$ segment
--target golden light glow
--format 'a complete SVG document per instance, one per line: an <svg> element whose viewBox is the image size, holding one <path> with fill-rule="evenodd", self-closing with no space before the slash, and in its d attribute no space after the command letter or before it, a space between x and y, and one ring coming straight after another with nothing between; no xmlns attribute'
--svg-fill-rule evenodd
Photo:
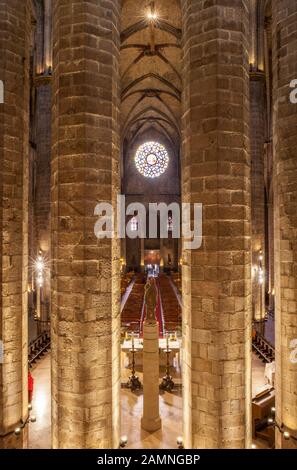
<svg viewBox="0 0 297 470"><path fill-rule="evenodd" d="M128 439L126 435L125 435L121 437L120 440L120 447L123 448L127 445L128 441Z"/></svg>
<svg viewBox="0 0 297 470"><path fill-rule="evenodd" d="M158 18L157 13L148 12L147 16L149 20L156 20Z"/></svg>
<svg viewBox="0 0 297 470"><path fill-rule="evenodd" d="M36 395L34 403L34 407L36 410L40 419L45 415L47 411L48 405L47 391L46 391L45 387L43 388L38 390L38 392Z"/></svg>
<svg viewBox="0 0 297 470"><path fill-rule="evenodd" d="M18 427L14 429L16 430L14 432L16 436L17 434L17 436L21 434L21 429L22 428Z"/></svg>
<svg viewBox="0 0 297 470"><path fill-rule="evenodd" d="M49 270L50 264L50 263L46 256L45 257L43 253L40 249L39 252L36 258L31 260L30 263L32 270L33 276L35 279L36 285L40 287L43 287L44 282Z"/></svg>
<svg viewBox="0 0 297 470"><path fill-rule="evenodd" d="M182 449L183 447L183 438L180 436L178 436L176 441L178 448Z"/></svg>

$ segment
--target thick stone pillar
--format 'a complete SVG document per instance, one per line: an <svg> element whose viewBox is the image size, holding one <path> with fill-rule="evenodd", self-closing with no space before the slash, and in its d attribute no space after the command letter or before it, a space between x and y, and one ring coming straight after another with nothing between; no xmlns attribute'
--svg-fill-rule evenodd
<svg viewBox="0 0 297 470"><path fill-rule="evenodd" d="M258 322L264 321L265 316L265 277L266 273L265 258L265 190L264 167L264 149L266 129L265 128L265 76L264 72L256 71L250 71L250 137L251 159L251 199L252 203L251 208L252 246L252 299L253 319Z"/></svg>
<svg viewBox="0 0 297 470"><path fill-rule="evenodd" d="M265 160L267 163L267 211L268 224L267 231L268 237L266 249L266 259L268 259L268 262L266 270L266 282L268 290L269 296L269 309L274 312L275 306L275 277L274 272L275 268L274 253L274 195L275 185L273 171L273 145L272 139L265 144Z"/></svg>
<svg viewBox="0 0 297 470"><path fill-rule="evenodd" d="M297 364L296 360L297 326L297 152L297 104L290 103L291 81L297 78L297 21L296 2L289 0L272 0L273 64L274 91L273 95L274 105L273 133L274 137L275 171L275 280L276 302L276 418L279 424L283 423L284 429L297 437ZM286 441L277 430L276 439L277 447L296 447L296 441Z"/></svg>
<svg viewBox="0 0 297 470"><path fill-rule="evenodd" d="M0 104L0 241L0 340L3 346L3 360L0 364L0 448L9 448L26 447L27 435L27 426L17 438L12 431L20 425L21 419L25 420L28 413L28 374L27 370L28 354L27 304L28 270L28 172L29 150L29 76L32 17L31 2L22 0L0 0L1 29L0 36L0 78L4 87L4 104Z"/></svg>
<svg viewBox="0 0 297 470"><path fill-rule="evenodd" d="M251 312L250 189L248 45L249 25L248 1L230 0L196 1L184 0L183 5L183 41L184 63L182 185L183 202L203 204L203 243L201 249L183 250L183 371L184 441L186 447L201 448L242 448L249 445L251 429Z"/></svg>
<svg viewBox="0 0 297 470"><path fill-rule="evenodd" d="M31 139L35 144L34 178L31 179L34 184L33 208L34 220L32 235L32 251L31 255L33 259L36 259L40 250L41 250L46 261L51 259L50 246L50 202L51 158L51 132L52 98L51 94L52 88L51 78L52 60L52 0L44 0L44 2L36 4L37 24L35 38L35 59L36 75L34 76L35 96L35 116L33 130ZM50 295L50 276L48 270L44 274L44 281L42 289L42 308L43 318L46 319L50 309L49 303Z"/></svg>
<svg viewBox="0 0 297 470"><path fill-rule="evenodd" d="M97 239L94 234L95 219L94 210L99 201L115 204L119 188L118 84L119 32L120 1L116 0L79 1L73 0L55 0L53 12L53 85L52 212L52 427L52 447L57 448L104 448L117 447L119 443L120 341L120 311L119 306L120 292L119 275L120 271L119 244L115 239Z"/></svg>
<svg viewBox="0 0 297 470"><path fill-rule="evenodd" d="M50 248L50 203L51 159L51 81L51 77L43 74L35 78L36 96L36 152L34 190L35 197L33 202L34 206L34 240L33 256L36 260L40 250L41 250L46 261L51 259ZM44 271L44 283L42 289L42 301L48 303L50 296L50 276L48 270ZM47 310L46 305L44 305L42 310ZM36 285L36 279L34 281Z"/></svg>
<svg viewBox="0 0 297 470"><path fill-rule="evenodd" d="M144 430L150 432L154 432L161 428L162 425L159 413L159 324L156 322L152 324L145 321L143 328L143 337L144 341L143 346L143 416L141 421L141 425Z"/></svg>
<svg viewBox="0 0 297 470"><path fill-rule="evenodd" d="M49 72L52 67L52 0L44 0L44 69L45 73Z"/></svg>
<svg viewBox="0 0 297 470"><path fill-rule="evenodd" d="M141 272L145 272L144 271L145 265L144 267L145 261L145 252L144 248L145 244L144 242L144 238L141 238L140 241L140 248L141 252L140 259L140 266Z"/></svg>

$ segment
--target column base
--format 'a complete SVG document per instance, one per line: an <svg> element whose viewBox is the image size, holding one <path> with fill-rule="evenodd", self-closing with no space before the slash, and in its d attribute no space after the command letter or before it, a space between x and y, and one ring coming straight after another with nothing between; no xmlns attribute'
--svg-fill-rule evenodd
<svg viewBox="0 0 297 470"><path fill-rule="evenodd" d="M141 421L141 425L142 429L148 432L154 432L162 428L162 422L160 417L156 418L155 419L142 417Z"/></svg>
<svg viewBox="0 0 297 470"><path fill-rule="evenodd" d="M7 435L3 436L0 436L0 449L27 449L28 447L28 426L27 426L22 430L21 435L16 436L13 431Z"/></svg>

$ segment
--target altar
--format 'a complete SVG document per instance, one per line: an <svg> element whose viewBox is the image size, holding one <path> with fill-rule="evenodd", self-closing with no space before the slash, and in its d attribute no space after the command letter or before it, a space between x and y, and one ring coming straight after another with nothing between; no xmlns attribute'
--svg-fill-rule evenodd
<svg viewBox="0 0 297 470"><path fill-rule="evenodd" d="M169 346L170 352L169 356L170 366L175 367L177 366L180 367L180 360L181 340L177 339L169 340ZM121 346L121 350L125 355L125 367L128 368L131 366L132 360L132 355L131 351L132 347L132 338L128 338L130 339L125 339ZM135 337L133 340L135 352L135 366L142 366L143 354L142 356L143 346L143 339ZM167 342L167 338L159 338L159 344L160 366L166 366L166 362L167 358L166 356Z"/></svg>

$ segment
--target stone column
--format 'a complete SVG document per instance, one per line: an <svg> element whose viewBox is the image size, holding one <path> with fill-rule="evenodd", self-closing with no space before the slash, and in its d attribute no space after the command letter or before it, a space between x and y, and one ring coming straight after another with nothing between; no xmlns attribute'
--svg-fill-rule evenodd
<svg viewBox="0 0 297 470"><path fill-rule="evenodd" d="M160 272L164 272L164 267L166 263L166 255L165 257L166 252L164 244L164 239L162 238L160 238Z"/></svg>
<svg viewBox="0 0 297 470"><path fill-rule="evenodd" d="M140 240L140 248L141 252L140 257L140 266L141 272L144 272L145 266L144 267L145 261L145 252L144 248L145 244L145 240L146 239L142 238Z"/></svg>
<svg viewBox="0 0 297 470"><path fill-rule="evenodd" d="M51 158L51 95L52 89L51 76L45 74L35 77L36 111L35 132L36 152L34 187L34 247L33 256L36 260L41 249L43 256L46 260L51 260L50 245L50 202ZM44 300L49 301L50 295L50 276L48 270L45 270L44 277L44 284L42 289Z"/></svg>
<svg viewBox="0 0 297 470"><path fill-rule="evenodd" d="M44 72L47 73L52 66L52 0L44 0Z"/></svg>
<svg viewBox="0 0 297 470"><path fill-rule="evenodd" d="M265 76L264 72L258 71L250 71L250 128L251 168L251 201L252 199L251 212L252 240L252 295L253 319L258 322L264 321L265 316L265 277L266 273L265 266L265 191L264 168L264 152L265 136L266 132L265 127ZM261 276L260 269L262 269L263 276ZM261 284L261 277L263 281Z"/></svg>
<svg viewBox="0 0 297 470"><path fill-rule="evenodd" d="M249 31L249 2L244 0L214 0L210 2L183 0L183 25L184 83L182 133L183 137L182 156L182 198L185 203L203 203L203 243L201 249L187 250L183 241L183 399L184 442L187 448L242 448L250 445L251 433L251 300L250 199L249 111L248 43Z"/></svg>
<svg viewBox="0 0 297 470"><path fill-rule="evenodd" d="M145 320L143 328L143 409L143 416L141 421L141 425L144 430L150 432L154 432L161 428L162 425L159 413L159 325L157 321L153 324L146 322Z"/></svg>
<svg viewBox="0 0 297 470"><path fill-rule="evenodd" d="M21 419L26 420L28 413L28 371L27 367L28 359L27 297L28 279L28 178L29 146L29 76L32 17L31 2L22 0L0 0L1 29L0 38L0 78L4 87L4 104L0 104L0 255L0 340L3 346L3 360L0 364L0 448L19 448L27 446L27 426L18 438L14 435L13 430L20 425Z"/></svg>
<svg viewBox="0 0 297 470"><path fill-rule="evenodd" d="M297 25L296 2L289 0L272 0L273 68L273 101L274 111L273 126L275 165L275 268L276 314L276 418L279 424L283 423L284 429L297 437L297 365L296 360L297 322L297 175L297 104L290 103L290 84L292 80L297 79ZM276 431L276 447L296 447L296 441L286 441L278 431Z"/></svg>
<svg viewBox="0 0 297 470"><path fill-rule="evenodd" d="M274 272L275 268L274 253L274 196L275 184L273 172L273 148L272 139L265 144L265 160L267 163L267 176L266 176L268 185L267 190L267 198L268 226L268 238L266 250L266 254L268 255L268 263L266 271L268 279L266 281L268 287L269 297L269 307L273 312L275 308L275 277Z"/></svg>
<svg viewBox="0 0 297 470"><path fill-rule="evenodd" d="M99 202L110 202L116 210L116 198L119 191L119 133L118 129L119 37L120 2L116 0L79 1L73 0L55 0L53 12L53 122L51 221L52 238L52 448L110 448L119 446L120 358L120 285L119 281L120 265L120 248L117 239L97 239L93 232L97 218L93 216L95 207Z"/></svg>
<svg viewBox="0 0 297 470"><path fill-rule="evenodd" d="M258 0L250 0L250 29L249 52L249 61L250 65L256 68L257 68L258 62L258 39L257 34L258 36L258 26L257 22L258 12L258 8L257 3L258 5Z"/></svg>

